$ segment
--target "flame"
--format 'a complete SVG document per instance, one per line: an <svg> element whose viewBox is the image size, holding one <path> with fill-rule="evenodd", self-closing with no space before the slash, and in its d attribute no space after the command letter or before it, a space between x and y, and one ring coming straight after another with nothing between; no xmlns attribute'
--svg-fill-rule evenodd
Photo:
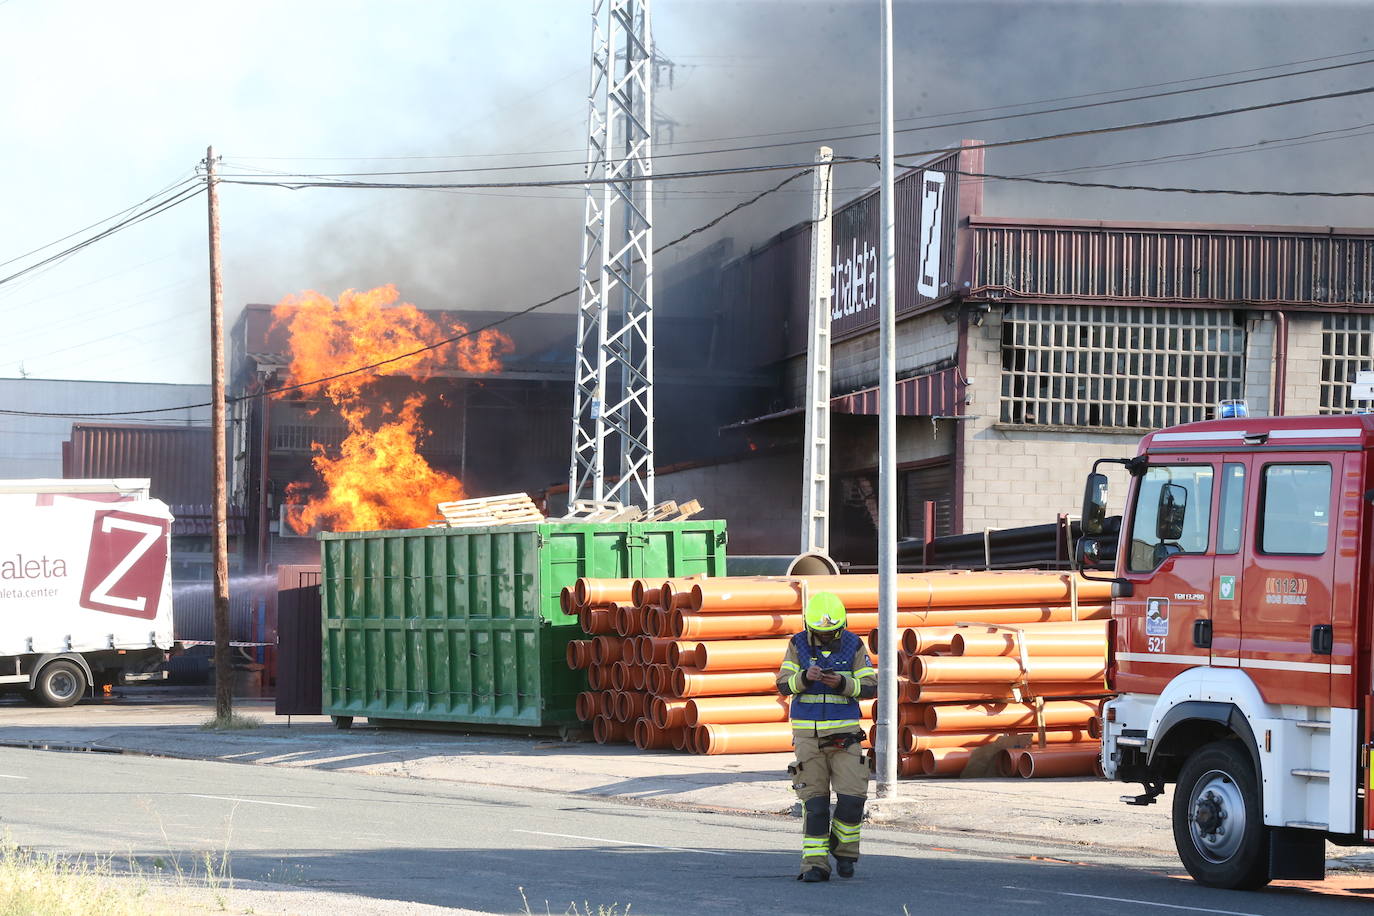
<svg viewBox="0 0 1374 916"><path fill-rule="evenodd" d="M468 332L460 322L439 323L410 303L400 302L396 287L388 285L364 292L348 290L335 302L314 291L286 297L274 308L274 328L284 326L288 330L291 361L286 384L291 387L324 378L328 380L301 390L309 396L323 396L335 405L349 430L337 457L330 456L323 444L312 442L312 464L320 478L324 495L312 496L315 486L301 481L287 486L287 499L303 501L298 511L288 516L288 522L299 534L318 529L345 531L422 527L435 516L435 502L465 497L460 479L432 467L418 452L419 443L429 434L418 416L426 397L418 391L408 394L399 408L385 400L370 407L364 399L382 375L404 374L421 383L438 368L453 368L480 373L500 371L501 357L514 349L508 335L488 329L442 346L433 345ZM376 366L365 371L330 378L361 366Z"/></svg>

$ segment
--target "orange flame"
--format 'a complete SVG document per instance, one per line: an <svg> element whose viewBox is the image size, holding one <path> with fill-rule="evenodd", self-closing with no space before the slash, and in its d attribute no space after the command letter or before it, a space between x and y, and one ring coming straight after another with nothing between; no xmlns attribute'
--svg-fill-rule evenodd
<svg viewBox="0 0 1374 916"><path fill-rule="evenodd" d="M306 497L298 512L288 515L288 522L299 534L318 529L345 531L422 527L434 517L436 501L464 498L464 487L456 477L434 468L418 453L419 442L429 433L418 417L426 398L419 391L407 395L400 409L384 402L369 408L363 397L382 375L402 374L423 382L438 368L452 368L481 373L500 371L500 357L514 350L508 335L488 329L449 344L435 345L468 332L460 322L439 323L410 303L399 303L396 287L388 285L364 292L345 291L336 303L314 291L287 297L273 309L274 327L285 326L289 334L290 363L287 386L328 378L303 390L309 395L323 395L337 407L349 430L337 457L329 456L324 445L312 441L313 463L325 491L322 496L308 497L312 485L300 482L287 486L288 498ZM376 366L368 370L330 378L361 366Z"/></svg>

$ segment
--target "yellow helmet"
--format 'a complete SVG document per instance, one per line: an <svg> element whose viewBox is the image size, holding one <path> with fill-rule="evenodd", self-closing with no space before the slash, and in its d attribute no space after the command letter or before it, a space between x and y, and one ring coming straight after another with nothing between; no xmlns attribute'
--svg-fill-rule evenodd
<svg viewBox="0 0 1374 916"><path fill-rule="evenodd" d="M805 624L808 629L818 632L834 632L844 627L847 622L847 612L842 602L834 593L820 592L811 596L804 611Z"/></svg>

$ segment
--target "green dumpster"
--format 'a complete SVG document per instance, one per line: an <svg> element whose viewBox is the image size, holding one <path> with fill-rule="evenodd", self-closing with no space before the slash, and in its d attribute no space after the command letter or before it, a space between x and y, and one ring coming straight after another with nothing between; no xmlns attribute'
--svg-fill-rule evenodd
<svg viewBox="0 0 1374 916"><path fill-rule="evenodd" d="M660 579L695 574L724 575L726 532L723 520L645 523L551 523L458 529L441 528L320 534L322 560L323 712L332 716L502 726L552 727L575 724L575 695L586 688L585 675L566 666L566 643L581 636L575 617L562 613L559 592L580 577Z"/></svg>

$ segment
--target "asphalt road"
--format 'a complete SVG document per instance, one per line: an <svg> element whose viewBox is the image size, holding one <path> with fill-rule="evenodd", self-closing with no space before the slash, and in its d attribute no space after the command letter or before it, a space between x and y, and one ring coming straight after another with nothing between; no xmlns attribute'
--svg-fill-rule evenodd
<svg viewBox="0 0 1374 916"><path fill-rule="evenodd" d="M66 854L132 855L144 863L176 861L193 871L205 851L217 857L227 849L233 876L298 887L499 913L538 912L618 906L641 914L863 912L867 914L965 913L1026 915L1027 909L1058 914L1213 914L1366 914L1374 897L1374 877L1355 889L1272 888L1255 894L1204 889L1179 876L1178 865L1150 853L1050 846L1033 838L866 829L858 877L807 886L794 881L800 832L796 820L721 812L701 813L595 797L377 776L91 753L63 753L0 748L0 829L23 846Z"/></svg>

